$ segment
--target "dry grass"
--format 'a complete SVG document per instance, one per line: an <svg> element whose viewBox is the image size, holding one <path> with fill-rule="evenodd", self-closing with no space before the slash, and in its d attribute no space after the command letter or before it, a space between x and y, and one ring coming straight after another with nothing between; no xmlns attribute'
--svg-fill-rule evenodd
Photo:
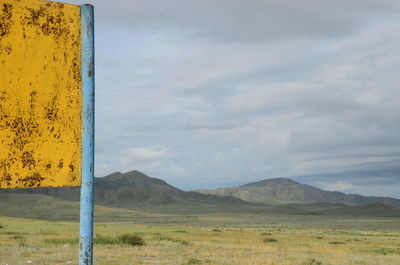
<svg viewBox="0 0 400 265"><path fill-rule="evenodd" d="M348 229L344 230L315 228L251 227L225 227L219 228L204 226L162 226L130 224L126 223L97 223L94 232L99 236L110 239L117 238L126 233L138 235L145 240L146 246L133 246L117 244L99 244L95 246L95 264L102 265L158 264L173 265L191 265L195 264L224 265L376 265L400 265L400 230L360 230ZM47 265L64 264L77 264L77 245L78 223L51 222L10 218L0 218L0 222L3 227L0 231L0 265L37 264Z"/></svg>

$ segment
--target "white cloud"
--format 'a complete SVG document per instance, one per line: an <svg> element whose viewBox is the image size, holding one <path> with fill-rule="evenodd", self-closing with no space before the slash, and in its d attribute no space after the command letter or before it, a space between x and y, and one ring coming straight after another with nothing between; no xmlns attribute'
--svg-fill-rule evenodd
<svg viewBox="0 0 400 265"><path fill-rule="evenodd" d="M95 0L95 4L98 23L106 24L127 25L136 28L146 27L150 29L165 29L176 28L192 36L192 38L198 37L209 38L240 42L263 41L273 41L279 39L308 38L329 38L351 34L364 25L374 22L376 17L383 16L397 15L399 8L399 2L395 0L363 0L329 1L312 0L304 1L282 0L247 1L235 0L221 0L217 1L209 0L200 1L166 0L134 1L124 0ZM77 0L70 0L66 2L81 3Z"/></svg>
<svg viewBox="0 0 400 265"><path fill-rule="evenodd" d="M400 100L399 80L400 54L399 38L400 22L398 15L400 1L394 0L303 1L284 0L244 1L233 0L211 1L153 0L149 1L95 0L97 51L96 131L97 135L96 172L99 176L116 171L139 170L181 185L195 188L200 184L224 186L228 183L254 181L264 178L360 170L363 164L384 174L380 166L400 158ZM337 184L336 176L324 182ZM396 167L391 174L400 177L400 172ZM347 176L348 181L340 179L344 184L351 182L351 176ZM356 184L355 188L366 187Z"/></svg>
<svg viewBox="0 0 400 265"><path fill-rule="evenodd" d="M119 161L117 163L118 170L123 171L128 171L133 169L137 169L143 171L143 172L152 176L162 178L165 176L169 176L172 181L177 178L183 177L186 173L186 169L178 163L174 161L176 154L172 153L170 149L162 145L158 145L160 146L144 147L129 148L121 151L118 157Z"/></svg>
<svg viewBox="0 0 400 265"><path fill-rule="evenodd" d="M353 185L350 183L346 183L341 181L337 181L337 182L326 183L322 182L318 183L321 188L325 190L332 191L348 191L353 189Z"/></svg>
<svg viewBox="0 0 400 265"><path fill-rule="evenodd" d="M121 159L122 163L127 164L133 162L146 162L150 161L151 162L161 160L165 160L163 159L169 158L174 155L164 146L159 146L155 147L144 147L132 148L126 149L121 151Z"/></svg>

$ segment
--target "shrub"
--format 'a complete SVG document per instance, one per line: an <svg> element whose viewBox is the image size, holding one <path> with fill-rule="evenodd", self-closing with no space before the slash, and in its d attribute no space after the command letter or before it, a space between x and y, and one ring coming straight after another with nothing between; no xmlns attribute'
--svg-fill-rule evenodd
<svg viewBox="0 0 400 265"><path fill-rule="evenodd" d="M345 242L335 241L331 241L333 242L329 242L329 244L336 245L343 244L347 244Z"/></svg>
<svg viewBox="0 0 400 265"><path fill-rule="evenodd" d="M96 234L96 236L94 238L94 244L101 245L121 245L122 243L118 238L114 237L102 236L98 234Z"/></svg>
<svg viewBox="0 0 400 265"><path fill-rule="evenodd" d="M278 240L274 238L266 238L262 240L265 242L278 242Z"/></svg>
<svg viewBox="0 0 400 265"><path fill-rule="evenodd" d="M174 241L176 240L172 238L167 236L162 235L158 235L158 236L153 237L153 240L158 241Z"/></svg>
<svg viewBox="0 0 400 265"><path fill-rule="evenodd" d="M137 235L129 233L125 233L127 234L123 234L119 236L118 235L118 239L124 244L126 244L134 246L140 246L145 245L145 243L144 239Z"/></svg>
<svg viewBox="0 0 400 265"><path fill-rule="evenodd" d="M363 252L379 254L387 255L388 254L400 254L400 248L379 248L377 249L371 249L363 250Z"/></svg>
<svg viewBox="0 0 400 265"><path fill-rule="evenodd" d="M214 229L211 231L216 232L223 232L219 229Z"/></svg>
<svg viewBox="0 0 400 265"><path fill-rule="evenodd" d="M4 225L0 223L0 229L4 229L6 227Z"/></svg>
<svg viewBox="0 0 400 265"><path fill-rule="evenodd" d="M145 245L145 241L140 237L136 235L127 233L128 234L123 234L117 237L112 237L102 236L98 234L94 237L94 244L101 245L130 245L134 246L141 245ZM79 242L79 238L48 238L50 239L45 239L44 242L47 243L56 245L63 244L78 244Z"/></svg>
<svg viewBox="0 0 400 265"><path fill-rule="evenodd" d="M177 239L173 242L181 243L180 244L185 246L192 245L192 243L188 241L181 239Z"/></svg>
<svg viewBox="0 0 400 265"><path fill-rule="evenodd" d="M316 259L312 259L308 261L302 263L302 265L322 265L322 262L315 260Z"/></svg>
<svg viewBox="0 0 400 265"><path fill-rule="evenodd" d="M272 235L272 233L268 232L265 232L261 233L261 235Z"/></svg>
<svg viewBox="0 0 400 265"><path fill-rule="evenodd" d="M201 260L196 258L190 258L187 263L181 264L184 265L189 265L200 264L201 262Z"/></svg>

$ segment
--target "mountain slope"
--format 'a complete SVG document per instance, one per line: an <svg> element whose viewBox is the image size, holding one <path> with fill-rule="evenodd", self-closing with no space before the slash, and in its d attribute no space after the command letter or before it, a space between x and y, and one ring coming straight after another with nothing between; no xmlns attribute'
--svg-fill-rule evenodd
<svg viewBox="0 0 400 265"><path fill-rule="evenodd" d="M116 172L101 178L95 178L94 185L95 183L95 204L108 205L119 207L128 207L135 204L160 204L183 203L240 204L246 204L246 202L234 197L209 195L193 192L185 192L170 185L163 180L149 177L138 171L134 170L126 173ZM80 191L80 187L64 187L62 188L41 188L13 190L7 190L6 193L13 193L36 194L51 196L66 200L75 201L79 201Z"/></svg>
<svg viewBox="0 0 400 265"><path fill-rule="evenodd" d="M79 201L70 201L43 195L39 194L27 194L5 193L0 193L0 216L16 217L34 219L73 221L79 221L80 205ZM152 218L160 217L160 214L154 214L143 211L137 210L114 208L96 205L95 208L95 220L98 221L131 221L138 218L148 220Z"/></svg>
<svg viewBox="0 0 400 265"><path fill-rule="evenodd" d="M116 172L102 178L95 178L95 193L96 215L98 220L129 220L138 214L137 212L153 214L189 214L196 218L195 214L220 214L225 213L241 215L252 214L287 216L367 216L400 217L400 206L393 206L400 201L389 198L364 197L359 195L348 195L341 193L324 191L286 179L266 180L237 187L217 190L222 196L183 191L172 186L162 180L149 177L138 171L131 171L126 173ZM0 216L13 216L17 217L62 220L77 220L79 213L79 187L66 187L64 188L46 188L18 190L0 190ZM257 204L247 202L232 196L240 196L247 200L272 203L277 205ZM147 220L150 216L145 215L142 219ZM159 218L155 217L154 222L159 222Z"/></svg>
<svg viewBox="0 0 400 265"><path fill-rule="evenodd" d="M384 197L368 197L355 194L346 194L339 192L324 191L311 186L302 184L286 178L278 178L274 179L269 179L236 187L222 188L206 190L197 190L196 192L213 195L224 196L231 196L239 198L245 201L256 203L278 204L291 203L298 203L302 204L317 203L334 203L348 205L358 205L379 204L395 206L400 206L400 200Z"/></svg>
<svg viewBox="0 0 400 265"><path fill-rule="evenodd" d="M123 208L134 208L138 206L148 208L154 208L158 205L162 208L181 209L194 207L207 208L221 205L225 207L239 205L247 207L253 207L252 203L273 204L279 205L284 204L337 204L351 206L359 206L373 204L378 204L392 206L400 206L400 200L381 197L367 197L355 194L347 194L336 192L325 191L284 178L274 179L269 179L236 187L215 189L211 190L183 191L159 179L149 177L137 170L123 173L117 172L101 178L95 178L95 204ZM63 188L43 188L0 191L0 195L6 193L21 194L19 193L45 195L71 201L79 201L80 187L65 187Z"/></svg>

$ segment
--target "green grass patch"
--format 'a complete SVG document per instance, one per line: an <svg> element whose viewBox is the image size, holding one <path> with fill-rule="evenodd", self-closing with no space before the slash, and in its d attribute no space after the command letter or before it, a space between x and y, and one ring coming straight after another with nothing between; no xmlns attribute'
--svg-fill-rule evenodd
<svg viewBox="0 0 400 265"><path fill-rule="evenodd" d="M268 235L272 235L272 233L268 232L264 232L262 233L260 234L264 236Z"/></svg>
<svg viewBox="0 0 400 265"><path fill-rule="evenodd" d="M97 235L94 238L94 244L97 245L122 245L122 241L118 238L117 237L113 237Z"/></svg>
<svg viewBox="0 0 400 265"><path fill-rule="evenodd" d="M126 233L127 234L123 234L116 237L112 237L97 235L94 238L94 244L97 245L121 245L140 246L145 245L145 241L140 237L134 234ZM79 238L50 238L43 241L46 243L56 245L74 244L78 244L79 242Z"/></svg>
<svg viewBox="0 0 400 265"><path fill-rule="evenodd" d="M201 260L196 258L191 258L185 263L181 265L188 265L201 264Z"/></svg>
<svg viewBox="0 0 400 265"><path fill-rule="evenodd" d="M173 238L161 235L158 235L152 238L154 239L152 240L157 241L173 241L176 239L173 239Z"/></svg>
<svg viewBox="0 0 400 265"><path fill-rule="evenodd" d="M36 234L43 235L60 235L56 232L49 232L39 231L41 232L37 232Z"/></svg>
<svg viewBox="0 0 400 265"><path fill-rule="evenodd" d="M0 232L0 234L13 235L27 235L28 233L17 232L9 231L4 231Z"/></svg>
<svg viewBox="0 0 400 265"><path fill-rule="evenodd" d="M123 234L116 237L110 237L106 236L96 235L94 239L94 244L103 245L123 245L140 246L145 245L145 241L139 236L134 234L126 233L127 234Z"/></svg>
<svg viewBox="0 0 400 265"><path fill-rule="evenodd" d="M399 255L400 253L400 248L376 248L378 249L373 249L363 250L363 252L378 254L385 255L391 254L395 254Z"/></svg>
<svg viewBox="0 0 400 265"><path fill-rule="evenodd" d="M173 231L176 233L189 233L185 230L175 230L177 231Z"/></svg>
<svg viewBox="0 0 400 265"><path fill-rule="evenodd" d="M126 233L119 236L118 237L119 240L124 244L135 246L141 246L145 245L145 243L144 239L137 235L129 233Z"/></svg>
<svg viewBox="0 0 400 265"><path fill-rule="evenodd" d="M184 245L190 245L191 243L185 240L181 239L177 239L161 235L159 236L153 237L152 240L157 241L168 241L178 243Z"/></svg>
<svg viewBox="0 0 400 265"><path fill-rule="evenodd" d="M328 243L332 245L336 245L347 244L345 242L337 241L332 241Z"/></svg>
<svg viewBox="0 0 400 265"><path fill-rule="evenodd" d="M48 244L57 245L73 244L77 244L79 243L79 239L77 238L47 238L49 239L44 239L44 242Z"/></svg>
<svg viewBox="0 0 400 265"><path fill-rule="evenodd" d="M274 242L278 242L278 240L274 238L266 238L262 240L264 241L262 242L268 242L269 244L269 242L273 243Z"/></svg>
<svg viewBox="0 0 400 265"><path fill-rule="evenodd" d="M12 238L16 240L23 240L26 238L24 236L20 235L13 235Z"/></svg>

